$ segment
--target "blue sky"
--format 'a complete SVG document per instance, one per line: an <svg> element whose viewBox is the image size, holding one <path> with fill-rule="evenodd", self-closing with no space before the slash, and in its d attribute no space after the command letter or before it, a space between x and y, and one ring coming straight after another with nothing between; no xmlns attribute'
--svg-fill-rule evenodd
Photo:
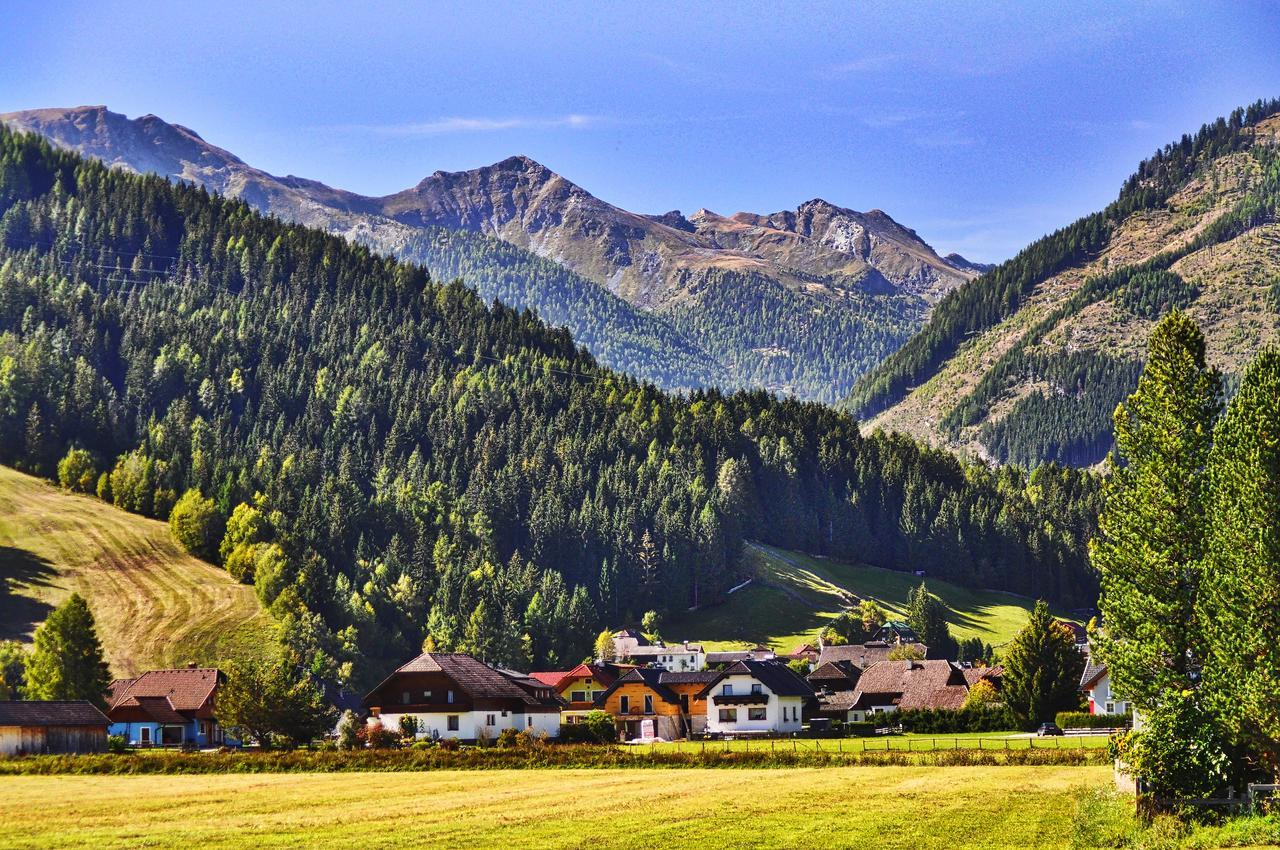
<svg viewBox="0 0 1280 850"><path fill-rule="evenodd" d="M1239 105L1280 94L1280 7L1264 3L842 3L838 4L488 3L133 3L8 0L0 40L0 110L101 103L133 117L150 112L195 129L210 141L273 173L302 175L366 194L384 194L412 185L431 171L468 169L523 152L613 203L641 212L696 210L773 212L815 197L858 209L882 208L945 252L955 250L982 261L1002 260L1036 237L1108 202L1139 160L1162 144Z"/></svg>

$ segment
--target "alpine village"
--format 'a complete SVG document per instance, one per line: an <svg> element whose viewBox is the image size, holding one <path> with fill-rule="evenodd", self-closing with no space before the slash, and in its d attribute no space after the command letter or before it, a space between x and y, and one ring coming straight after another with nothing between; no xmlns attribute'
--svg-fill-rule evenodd
<svg viewBox="0 0 1280 850"><path fill-rule="evenodd" d="M16 62L77 53L86 77L59 71L0 84L16 111L0 114L0 848L250 846L652 847L689 838L716 847L962 847L1175 848L1280 846L1280 102L1226 81L1277 71L1272 10L1122 4L1094 28L1061 9L932 7L882 7L667 7L668 21L621 9L338 8L302 15L234 4L216 24L190 10L130 4L94 41L67 10L31 5L10 20L34 40L0 35ZM518 150L545 156L634 207L715 191L736 206L823 182L852 200L879 193L958 253L940 254L908 223L816 198L780 212L633 213ZM157 115L28 102L44 90L56 99L103 92L131 110L143 96L209 135ZM1036 84L1062 93L1055 141L996 116L1046 103ZM1186 62L1137 93L1141 34ZM1191 99L1200 60L1180 52L1192 28L1220 49L1197 55L1220 92ZM507 96L483 82L500 65L523 101L473 118ZM200 80L189 94L156 83L163 61ZM293 165L379 191L366 195L281 171ZM393 68L432 80L440 103L396 79ZM537 42L517 70L500 39ZM538 117L571 91L586 111ZM1181 96L1224 113L1161 112ZM387 195L425 163L455 164ZM779 69L817 61L807 85ZM860 107L816 106L839 90ZM889 110L908 91L928 107ZM941 91L980 103L947 108Z"/></svg>

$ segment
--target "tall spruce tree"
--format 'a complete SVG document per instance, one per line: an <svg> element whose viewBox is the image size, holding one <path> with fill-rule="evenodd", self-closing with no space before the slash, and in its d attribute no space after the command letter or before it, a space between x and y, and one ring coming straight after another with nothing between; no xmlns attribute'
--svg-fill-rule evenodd
<svg viewBox="0 0 1280 850"><path fill-rule="evenodd" d="M1165 689L1180 690L1196 686L1201 648L1196 606L1204 547L1206 469L1215 421L1221 409L1221 378L1206 364L1204 335L1186 315L1175 309L1157 324L1150 337L1147 361L1136 390L1114 413L1116 452L1109 460L1099 534L1090 544L1091 561L1100 574L1103 631L1097 643L1098 655L1108 665L1114 689L1141 706L1151 706Z"/></svg>
<svg viewBox="0 0 1280 850"><path fill-rule="evenodd" d="M957 645L950 632L946 619L948 608L942 600L928 591L924 582L908 593L907 622L919 638L929 649L929 657L941 659L956 659Z"/></svg>
<svg viewBox="0 0 1280 850"><path fill-rule="evenodd" d="M35 633L33 649L27 664L24 697L31 700L87 700L101 707L105 707L105 694L111 680L91 612L86 602L79 594L73 593L66 602L53 611Z"/></svg>
<svg viewBox="0 0 1280 850"><path fill-rule="evenodd" d="M1268 348L1247 368L1240 389L1217 428L1209 465L1209 514L1213 519L1208 539L1200 601L1200 621L1213 626L1205 629L1204 685L1211 706L1240 736L1260 749L1274 773L1280 774L1280 349Z"/></svg>
<svg viewBox="0 0 1280 850"><path fill-rule="evenodd" d="M1004 700L1018 718L1028 725L1051 720L1058 711L1077 709L1080 703L1079 682L1085 663L1083 654L1076 648L1074 636L1070 629L1052 617L1045 602L1039 600L1034 607L1028 622L1013 640L1004 656Z"/></svg>

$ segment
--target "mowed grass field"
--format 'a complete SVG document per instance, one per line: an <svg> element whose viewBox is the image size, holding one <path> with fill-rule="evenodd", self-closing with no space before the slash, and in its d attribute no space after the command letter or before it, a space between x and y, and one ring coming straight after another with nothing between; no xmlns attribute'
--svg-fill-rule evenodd
<svg viewBox="0 0 1280 850"><path fill-rule="evenodd" d="M676 617L663 624L662 632L665 638L698 640L714 651L761 643L786 653L805 642L816 643L816 634L855 599L872 598L893 618L904 618L908 593L923 580L909 573L845 563L748 542L743 553L756 577L754 583L730 596L727 602ZM997 647L1009 641L1025 623L1034 601L999 591L975 591L926 576L927 587L947 604L951 612L947 620L956 639L976 637Z"/></svg>
<svg viewBox="0 0 1280 850"><path fill-rule="evenodd" d="M1017 732L983 732L950 734L914 733L833 739L747 739L707 741L676 741L626 745L629 749L692 753L700 751L793 752L854 753L865 752L930 752L938 750L1057 750L1106 749L1109 735L1083 735L1040 737Z"/></svg>
<svg viewBox="0 0 1280 850"><path fill-rule="evenodd" d="M90 604L113 676L135 675L147 669L181 666L191 661L207 663L269 652L274 645L271 619L258 602L252 588L236 583L225 571L187 555L171 540L167 524L124 512L93 497L70 494L39 479L0 466L0 639L27 640L52 609L73 592L79 592Z"/></svg>
<svg viewBox="0 0 1280 850"><path fill-rule="evenodd" d="M19 777L0 779L0 846L8 848L95 847L219 848L444 846L454 848L648 848L688 844L717 848L952 848L1069 847L1080 790L1105 788L1112 778L1108 767L875 767L762 769L441 771L430 773Z"/></svg>

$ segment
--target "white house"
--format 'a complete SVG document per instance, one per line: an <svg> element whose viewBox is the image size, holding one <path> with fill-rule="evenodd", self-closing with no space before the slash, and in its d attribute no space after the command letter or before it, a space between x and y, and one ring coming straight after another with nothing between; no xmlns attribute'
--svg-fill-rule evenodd
<svg viewBox="0 0 1280 850"><path fill-rule="evenodd" d="M707 733L729 735L748 733L791 733L801 731L805 705L815 697L812 687L784 664L774 661L741 660L726 668L698 694L706 700L707 721L706 728Z"/></svg>
<svg viewBox="0 0 1280 850"><path fill-rule="evenodd" d="M624 653L618 649L618 660L626 660L644 666L652 666L675 672L697 672L705 669L707 656L702 645L685 642L680 644L670 645L659 644L653 645L633 645Z"/></svg>
<svg viewBox="0 0 1280 850"><path fill-rule="evenodd" d="M1094 663L1091 657L1082 674L1080 686L1088 699L1088 709L1090 714L1130 714L1130 703L1112 692L1108 669L1105 664Z"/></svg>
<svg viewBox="0 0 1280 850"><path fill-rule="evenodd" d="M402 716L413 716L418 722L418 736L425 738L453 738L472 741L482 738L494 739L505 729L530 730L552 738L559 735L561 702L551 687L539 681L508 671L500 671L468 655L449 653L424 653L397 669L365 697L364 703L370 714L370 723L380 722L385 728L397 730Z"/></svg>

